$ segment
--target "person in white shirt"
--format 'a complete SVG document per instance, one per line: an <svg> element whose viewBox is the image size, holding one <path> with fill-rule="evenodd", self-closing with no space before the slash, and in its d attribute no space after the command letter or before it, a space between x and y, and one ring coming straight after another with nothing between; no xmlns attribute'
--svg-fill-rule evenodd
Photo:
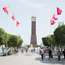
<svg viewBox="0 0 65 65"><path fill-rule="evenodd" d="M41 48L40 51L41 58L43 61L44 52L43 48Z"/></svg>

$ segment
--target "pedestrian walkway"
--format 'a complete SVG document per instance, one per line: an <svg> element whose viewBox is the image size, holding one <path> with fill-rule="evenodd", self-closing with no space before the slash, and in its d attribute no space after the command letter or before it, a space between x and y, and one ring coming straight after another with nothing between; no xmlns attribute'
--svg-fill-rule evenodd
<svg viewBox="0 0 65 65"><path fill-rule="evenodd" d="M57 59L56 59L54 58L53 60L48 60L48 57L45 57L47 58L42 61L41 60L40 55L39 55L35 53L23 53L23 55L20 51L19 53L9 56L0 57L0 65L64 65L65 63L64 63L61 61L58 62ZM54 60L55 59L55 62Z"/></svg>

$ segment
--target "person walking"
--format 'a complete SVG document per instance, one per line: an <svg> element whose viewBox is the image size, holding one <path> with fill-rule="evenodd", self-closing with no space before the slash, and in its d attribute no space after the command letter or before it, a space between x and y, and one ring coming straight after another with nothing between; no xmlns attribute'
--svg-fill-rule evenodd
<svg viewBox="0 0 65 65"><path fill-rule="evenodd" d="M50 48L48 52L49 54L49 59L52 58L53 58L52 51Z"/></svg>
<svg viewBox="0 0 65 65"><path fill-rule="evenodd" d="M21 52L23 53L24 52L22 47Z"/></svg>
<svg viewBox="0 0 65 65"><path fill-rule="evenodd" d="M40 53L42 61L43 61L44 51L42 47L40 50Z"/></svg>
<svg viewBox="0 0 65 65"><path fill-rule="evenodd" d="M64 58L65 60L65 48L63 52Z"/></svg>
<svg viewBox="0 0 65 65"><path fill-rule="evenodd" d="M61 59L61 51L59 49L57 53L58 57L58 61L62 60Z"/></svg>

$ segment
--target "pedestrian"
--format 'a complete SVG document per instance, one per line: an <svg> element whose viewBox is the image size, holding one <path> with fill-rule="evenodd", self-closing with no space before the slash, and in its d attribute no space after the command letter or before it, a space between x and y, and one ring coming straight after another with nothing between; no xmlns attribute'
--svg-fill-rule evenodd
<svg viewBox="0 0 65 65"><path fill-rule="evenodd" d="M43 61L44 51L42 47L40 50L40 53L42 61Z"/></svg>
<svg viewBox="0 0 65 65"><path fill-rule="evenodd" d="M21 52L23 53L24 52L22 47Z"/></svg>
<svg viewBox="0 0 65 65"><path fill-rule="evenodd" d="M49 47L48 54L49 52L49 59L52 58L53 58L52 51Z"/></svg>
<svg viewBox="0 0 65 65"><path fill-rule="evenodd" d="M26 48L26 54L28 52L28 48Z"/></svg>
<svg viewBox="0 0 65 65"><path fill-rule="evenodd" d="M61 51L59 49L57 53L58 57L58 61L62 60L61 59Z"/></svg>
<svg viewBox="0 0 65 65"><path fill-rule="evenodd" d="M63 52L64 58L65 60L65 48Z"/></svg>

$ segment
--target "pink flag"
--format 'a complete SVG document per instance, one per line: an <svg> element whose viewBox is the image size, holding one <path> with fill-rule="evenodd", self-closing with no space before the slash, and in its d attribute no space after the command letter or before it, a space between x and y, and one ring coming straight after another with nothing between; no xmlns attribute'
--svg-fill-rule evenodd
<svg viewBox="0 0 65 65"><path fill-rule="evenodd" d="M57 15L61 15L62 11L60 8L57 8Z"/></svg>
<svg viewBox="0 0 65 65"><path fill-rule="evenodd" d="M56 22L54 20L50 20L51 25L54 25Z"/></svg>
<svg viewBox="0 0 65 65"><path fill-rule="evenodd" d="M11 19L15 21L16 20L15 16L10 17L13 18Z"/></svg>
<svg viewBox="0 0 65 65"><path fill-rule="evenodd" d="M52 19L57 20L58 20L58 19L55 14L54 16L53 14Z"/></svg>
<svg viewBox="0 0 65 65"><path fill-rule="evenodd" d="M8 6L6 4L3 8L3 11L8 14L9 13L8 10Z"/></svg>
<svg viewBox="0 0 65 65"><path fill-rule="evenodd" d="M57 0L58 2L62 2L62 0Z"/></svg>
<svg viewBox="0 0 65 65"><path fill-rule="evenodd" d="M19 21L16 21L16 25L17 27L21 24L20 23Z"/></svg>

